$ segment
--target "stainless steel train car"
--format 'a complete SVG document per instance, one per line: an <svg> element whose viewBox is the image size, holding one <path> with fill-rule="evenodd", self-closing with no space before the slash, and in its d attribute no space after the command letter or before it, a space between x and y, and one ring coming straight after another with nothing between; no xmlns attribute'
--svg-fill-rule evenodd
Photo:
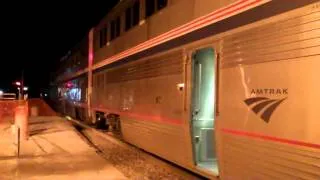
<svg viewBox="0 0 320 180"><path fill-rule="evenodd" d="M209 178L232 179L320 179L320 93L319 77L320 57L320 2L312 0L273 1L265 0L141 0L139 1L121 1L88 35L88 67L71 75L58 77L58 81L63 88L72 80L84 75L88 86L82 90L86 94L81 102L64 98L63 102L86 109L86 118L94 122L96 113L119 115L122 135L127 142L174 163Z"/></svg>

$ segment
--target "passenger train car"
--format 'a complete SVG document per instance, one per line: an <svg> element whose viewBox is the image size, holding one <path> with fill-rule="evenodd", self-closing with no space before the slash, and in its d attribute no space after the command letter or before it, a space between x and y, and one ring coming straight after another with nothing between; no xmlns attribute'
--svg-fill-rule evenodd
<svg viewBox="0 0 320 180"><path fill-rule="evenodd" d="M86 67L79 68L66 74L66 65L56 81L56 87L62 112L84 121L95 122L96 114L113 114L119 116L122 137L127 142L194 172L213 179L320 179L320 87L319 83L320 51L320 2L313 0L293 0L287 1L251 0L123 0L95 27L87 35L84 42Z"/></svg>

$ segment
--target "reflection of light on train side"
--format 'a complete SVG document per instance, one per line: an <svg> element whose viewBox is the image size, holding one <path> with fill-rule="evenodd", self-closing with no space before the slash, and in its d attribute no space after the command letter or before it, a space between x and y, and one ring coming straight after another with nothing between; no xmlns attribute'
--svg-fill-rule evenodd
<svg viewBox="0 0 320 180"><path fill-rule="evenodd" d="M239 67L238 65L240 72L241 76L240 79L241 77L241 82L244 89L245 96L246 98L250 97L250 92L248 86L249 81L250 83L250 78L248 77L247 79L244 68L241 63L240 65L239 63ZM244 121L244 126L246 126L249 120L248 115L247 117ZM247 112L249 112L248 110Z"/></svg>
<svg viewBox="0 0 320 180"><path fill-rule="evenodd" d="M93 53L91 51L89 54L89 61L92 62L93 62Z"/></svg>
<svg viewBox="0 0 320 180"><path fill-rule="evenodd" d="M244 94L245 92L245 96L246 98L250 97L250 92L247 84L250 82L250 78L246 78L245 71L242 65L243 64L239 64L239 66L238 66L240 71L241 77L241 82L243 87L245 91Z"/></svg>

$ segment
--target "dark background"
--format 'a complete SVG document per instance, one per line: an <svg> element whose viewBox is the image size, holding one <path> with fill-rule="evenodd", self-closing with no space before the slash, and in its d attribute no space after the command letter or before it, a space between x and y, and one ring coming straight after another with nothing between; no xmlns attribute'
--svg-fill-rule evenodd
<svg viewBox="0 0 320 180"><path fill-rule="evenodd" d="M89 32L90 28L96 25L106 14L109 10L117 4L118 0L106 0L102 1L78 1L72 2L45 1L31 2L27 1L23 2L11 2L1 3L0 14L0 20L1 24L0 28L2 44L1 48L0 73L0 90L9 91L13 92L16 88L13 86L13 82L20 79L24 70L25 85L29 87L29 96L35 97L39 96L41 90L47 88L50 82L50 72L54 71L58 64L59 59L66 54L68 50L74 46L78 42Z"/></svg>

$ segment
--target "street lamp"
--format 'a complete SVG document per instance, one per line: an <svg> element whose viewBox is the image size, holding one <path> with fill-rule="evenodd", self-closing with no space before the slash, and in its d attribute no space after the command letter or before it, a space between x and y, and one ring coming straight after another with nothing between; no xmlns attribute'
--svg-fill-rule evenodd
<svg viewBox="0 0 320 180"><path fill-rule="evenodd" d="M17 81L13 83L17 86L17 87L19 95L18 99L22 99L23 97L23 92L25 89L23 85L23 82Z"/></svg>
<svg viewBox="0 0 320 180"><path fill-rule="evenodd" d="M21 82L18 81L14 83L16 84L14 85L21 86Z"/></svg>

